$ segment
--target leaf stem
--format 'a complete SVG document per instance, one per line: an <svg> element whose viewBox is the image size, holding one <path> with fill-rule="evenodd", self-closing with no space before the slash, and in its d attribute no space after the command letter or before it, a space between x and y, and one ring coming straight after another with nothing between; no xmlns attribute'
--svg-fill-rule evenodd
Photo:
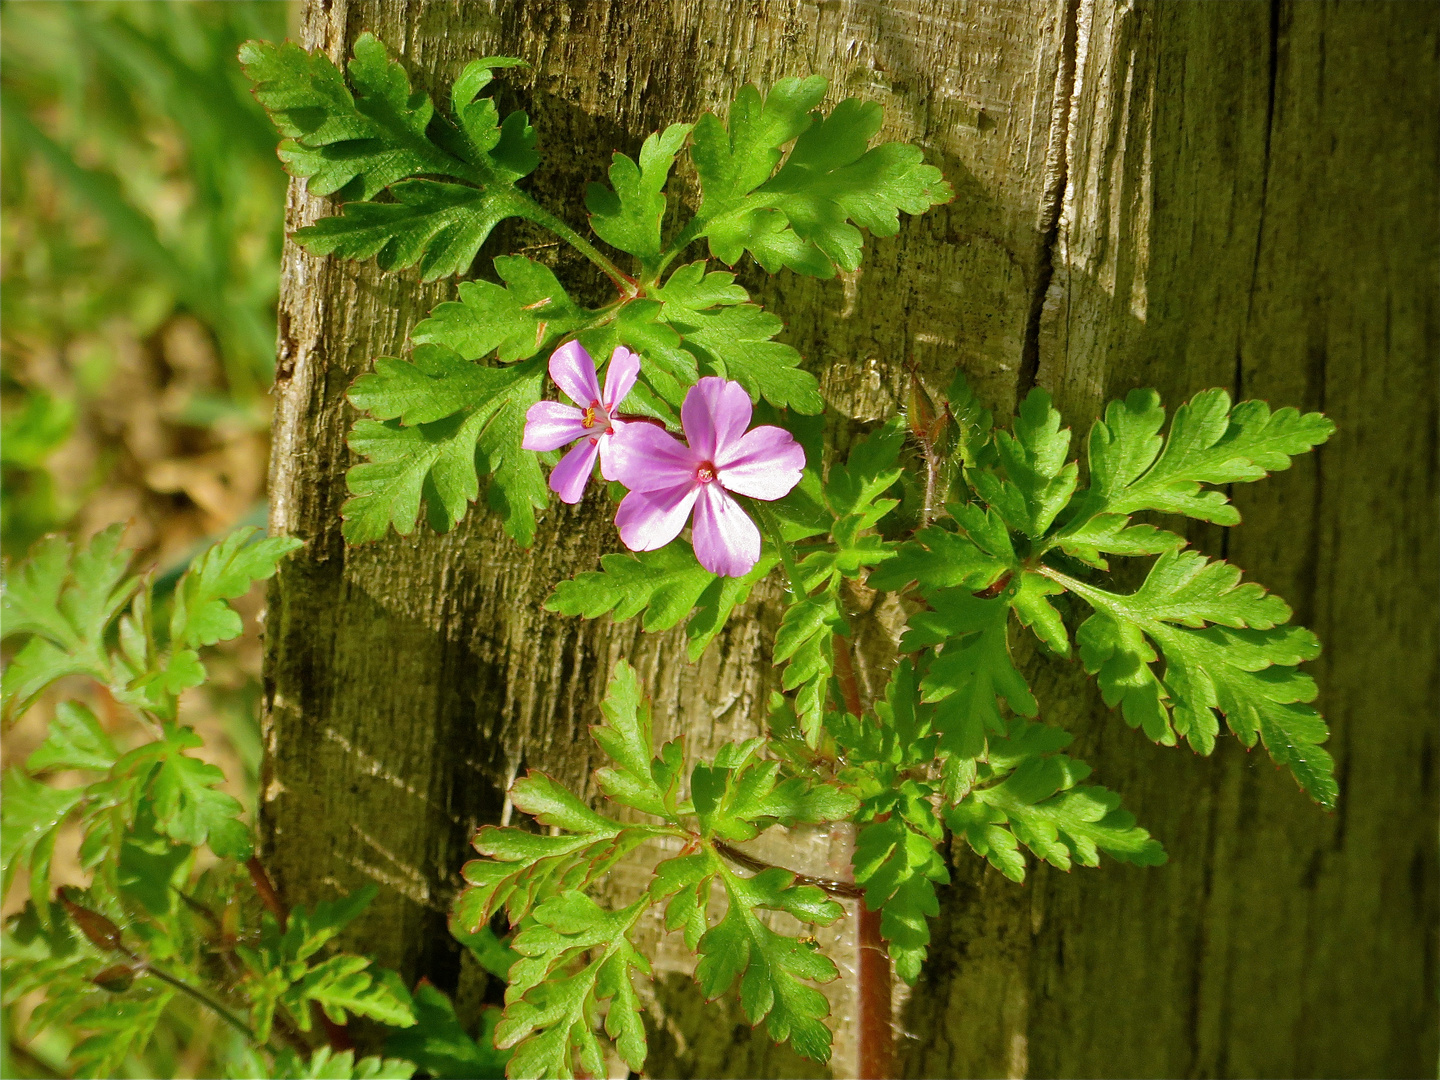
<svg viewBox="0 0 1440 1080"><path fill-rule="evenodd" d="M796 599L804 599L808 594L802 583L798 567L795 562L793 550L788 542L784 540L779 524L772 511L764 502L751 499L750 504L760 519L763 529L770 537L777 550Z"/></svg>
<svg viewBox="0 0 1440 1080"><path fill-rule="evenodd" d="M252 1042L259 1043L255 1032L225 1007L200 990L152 965L148 961L140 960L140 967L142 971L155 977L180 991L213 1011Z"/></svg>
<svg viewBox="0 0 1440 1080"><path fill-rule="evenodd" d="M736 864L757 873L772 869L781 869L788 873L794 874L794 883L798 885L806 885L819 888L828 894L853 899L863 899L864 889L853 883L804 875L759 859L723 841L711 839L715 851Z"/></svg>
<svg viewBox="0 0 1440 1080"><path fill-rule="evenodd" d="M654 280L658 283L659 279L671 262L699 237L703 228L703 221L697 216L691 218L684 227L672 240L666 251L662 254L654 272Z"/></svg>
<svg viewBox="0 0 1440 1080"><path fill-rule="evenodd" d="M533 199L521 192L515 192L512 201L512 207L518 216L544 227L563 239L603 271L614 283L622 298L628 300L640 294L639 282L620 268L559 217L550 212Z"/></svg>

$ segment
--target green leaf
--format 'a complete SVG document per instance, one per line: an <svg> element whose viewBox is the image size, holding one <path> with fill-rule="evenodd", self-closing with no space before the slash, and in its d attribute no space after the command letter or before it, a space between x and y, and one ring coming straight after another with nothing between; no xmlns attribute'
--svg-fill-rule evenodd
<svg viewBox="0 0 1440 1080"><path fill-rule="evenodd" d="M313 1052L308 1061L301 1062L293 1051L287 1048L276 1058L276 1066L269 1075L278 1080L409 1080L417 1070L412 1062L395 1058L366 1057L356 1060L354 1051L346 1050L337 1053L328 1046L323 1046Z"/></svg>
<svg viewBox="0 0 1440 1080"><path fill-rule="evenodd" d="M967 589L939 590L928 598L933 610L912 616L900 647L906 653L924 647L940 646L920 684L924 701L941 703L935 713L935 726L941 737L941 749L956 757L973 758L984 755L987 732L1005 732L1005 726L998 703L1003 700L1014 711L1025 716L1035 716L1039 708L1022 675L1015 668L1009 654L1007 634L1010 596L1005 593L991 599L979 599Z"/></svg>
<svg viewBox="0 0 1440 1080"><path fill-rule="evenodd" d="M760 759L761 740L724 746L712 765L697 764L691 774L691 795L704 837L716 836L729 841L747 841L774 825L818 824L848 818L859 805L854 795L833 785L821 783L805 775L780 780L781 761Z"/></svg>
<svg viewBox="0 0 1440 1080"><path fill-rule="evenodd" d="M1035 387L1022 402L1012 433L995 432L995 446L1005 477L984 469L972 469L967 475L980 497L1014 529L1034 538L1043 536L1074 493L1078 475L1078 464L1065 461L1070 442L1070 430L1060 428L1061 418L1046 391Z"/></svg>
<svg viewBox="0 0 1440 1080"><path fill-rule="evenodd" d="M1291 407L1272 413L1264 402L1245 401L1232 408L1229 393L1220 388L1203 391L1177 410L1164 440L1158 435L1166 417L1154 390L1133 390L1123 402L1112 402L1092 429L1089 442L1090 486L1081 496L1073 521L1060 534L1063 539L1093 528L1090 519L1096 515L1127 515L1143 509L1180 514L1223 525L1236 525L1241 517L1224 492L1201 487L1259 480L1270 472L1289 469L1291 458L1325 441L1334 431L1334 424L1320 413L1303 414Z"/></svg>
<svg viewBox="0 0 1440 1080"><path fill-rule="evenodd" d="M572 1077L579 1071L594 1077L605 1073L604 1056L591 1022L602 1000L611 1000L605 1027L623 1058L637 1072L643 1065L648 1050L630 972L650 975L650 964L626 937L649 904L644 898L622 911L606 911L582 893L571 890L554 896L535 908L533 920L515 937L515 948L523 957L512 969L512 981L507 989L505 1015L495 1030L496 1047L515 1047L507 1072L511 1078ZM590 959L576 971L567 968L588 952Z"/></svg>
<svg viewBox="0 0 1440 1080"><path fill-rule="evenodd" d="M487 500L501 515L507 532L523 545L533 541L534 510L548 504L547 487L535 456L521 449L525 413L541 396L545 367L539 359L507 368L479 368L467 378L486 384L484 403L438 421L406 427L396 420L357 422L347 444L368 459L347 472L347 484L353 496L343 507L345 537L351 544L380 539L391 526L404 536L413 531L423 499L432 528L443 531L459 521L479 492L478 472L492 473Z"/></svg>
<svg viewBox="0 0 1440 1080"><path fill-rule="evenodd" d="M1120 704L1126 720L1160 743L1174 745L1177 730L1199 753L1210 753L1218 728L1215 713L1224 713L1229 726L1247 747L1262 738L1275 761L1290 768L1303 788L1323 806L1333 806L1338 794L1330 755L1320 747L1329 734L1321 716L1309 704L1317 694L1314 682L1295 667L1320 653L1315 636L1302 628L1285 626L1291 612L1286 604L1254 583L1241 583L1238 569L1187 550L1161 554L1141 588L1129 596L1114 594L1051 572L1050 576L1087 601L1096 611L1076 632L1083 664L1096 677L1108 705ZM1162 678L1149 666L1159 657L1150 643L1158 644L1167 664Z"/></svg>
<svg viewBox="0 0 1440 1080"><path fill-rule="evenodd" d="M254 582L267 579L274 574L280 558L304 545L301 540L290 537L270 537L252 541L259 529L249 527L236 530L195 559L176 587L170 630L172 643L178 647L194 648L238 637L243 629L239 615L224 602L246 594Z"/></svg>
<svg viewBox="0 0 1440 1080"><path fill-rule="evenodd" d="M485 190L466 185L414 179L396 183L389 189L395 202L346 202L341 214L324 218L293 233L294 239L310 256L336 255L359 262L374 256L381 271L399 271L418 265L422 282L467 272L496 224L516 214L516 205Z"/></svg>
<svg viewBox="0 0 1440 1080"><path fill-rule="evenodd" d="M930 526L917 532L912 540L900 545L897 556L880 565L869 577L868 584L877 589L900 590L913 582L925 596L939 590L958 587L976 591L991 585L1011 568L1014 556L1007 548L1005 557L998 557L985 550L967 534L950 532L937 526Z"/></svg>
<svg viewBox="0 0 1440 1080"><path fill-rule="evenodd" d="M53 769L82 769L100 772L108 771L120 753L91 710L81 702L67 701L58 704L49 725L47 738L27 759L26 768L34 774Z"/></svg>
<svg viewBox="0 0 1440 1080"><path fill-rule="evenodd" d="M613 867L623 856L650 837L671 830L639 825L629 826L597 814L564 787L544 775L532 772L511 788L511 800L517 808L535 817L540 824L566 830L556 835L540 835L520 828L487 826L477 831L472 843L486 859L467 862L461 872L468 884L455 905L454 922L465 933L476 933L503 907L512 925L516 925L543 899L566 889L583 887Z"/></svg>
<svg viewBox="0 0 1440 1080"><path fill-rule="evenodd" d="M798 1053L817 1061L829 1060L832 1035L823 1020L830 1012L826 996L806 982L828 982L838 976L834 964L810 943L776 933L757 917L757 909L785 911L804 923L830 924L843 913L843 908L814 886L794 886L795 875L775 867L748 878L735 874L711 853L710 875L720 877L729 903L724 919L704 932L698 943L699 958L694 977L708 1001L722 996L739 980L741 1008L752 1025L765 1020L769 1036L778 1043L788 1040Z"/></svg>
<svg viewBox="0 0 1440 1080"><path fill-rule="evenodd" d="M524 212L528 201L513 188L514 181L535 168L534 134L523 113L513 113L501 122L493 100L474 98L491 80L491 70L521 63L509 58L486 58L471 63L456 84L452 95L455 123L436 115L428 95L411 89L406 73L372 34L364 33L356 42L348 71L356 93L351 95L339 70L323 53L306 53L290 43L249 42L240 50L241 63L282 137L280 156L290 174L306 179L310 194L360 198L366 202L346 204L342 213L296 231L293 238L311 254L363 259L376 255L381 269L396 270L419 264L423 281L465 271L497 222ZM394 202L368 202L388 187ZM460 184L412 177L442 176L465 182Z"/></svg>
<svg viewBox="0 0 1440 1080"><path fill-rule="evenodd" d="M32 778L18 768L10 768L4 775L4 814L0 826L0 860L3 864L3 883L0 887L0 896L7 895L15 872L23 864L28 864L32 878L32 893L44 898L48 895L48 878L49 860L57 830L86 794L86 788L55 788Z"/></svg>
<svg viewBox="0 0 1440 1080"><path fill-rule="evenodd" d="M110 667L105 642L105 632L138 588L138 579L125 577L130 553L119 546L125 526L116 524L97 534L86 547L76 550L65 538L53 535L38 542L20 567L5 575L0 601L0 617L5 638L18 634L34 635L6 669L1 699L8 714L21 713L49 683L66 674L88 674L101 681L109 681Z"/></svg>
<svg viewBox="0 0 1440 1080"><path fill-rule="evenodd" d="M483 969L496 977L508 981L509 968L516 960L517 954L495 935L488 925L481 925L473 932L467 931L453 911L449 923L451 932L470 952Z"/></svg>
<svg viewBox="0 0 1440 1080"><path fill-rule="evenodd" d="M193 729L168 723L162 739L140 746L119 758L112 771L112 778L150 778L149 796L152 801L157 830L179 842L193 846L207 844L220 857L249 858L253 849L248 827L237 818L244 812L240 802L215 787L226 780L221 769L183 753L204 744Z"/></svg>
<svg viewBox="0 0 1440 1080"><path fill-rule="evenodd" d="M894 499L880 499L899 479L903 470L898 464L898 456L907 436L903 417L894 417L877 428L852 448L845 463L832 465L824 485L825 499L837 518L852 515L860 517L859 528L873 528L899 501Z"/></svg>
<svg viewBox="0 0 1440 1080"><path fill-rule="evenodd" d="M675 329L683 340L684 347L699 359L703 371L739 382L754 401L763 398L778 408L789 408L801 414L818 414L824 405L815 376L799 368L802 358L791 346L771 340L785 328L781 319L750 302L701 309L690 305L697 302L696 291L718 275L706 275L700 287L690 283L679 292L670 289L675 277L688 272L695 278L700 271L682 266L656 295L663 303L658 317Z"/></svg>
<svg viewBox="0 0 1440 1080"><path fill-rule="evenodd" d="M548 267L522 256L504 256L494 259L495 269L505 286L486 281L467 281L459 285L459 301L441 303L410 332L413 342L447 346L468 361L480 359L495 351L503 364L528 359L592 319L592 314L574 303Z"/></svg>
<svg viewBox="0 0 1440 1080"><path fill-rule="evenodd" d="M858 831L853 857L856 882L865 886L866 908L882 911L881 930L897 974L910 985L915 983L926 955L930 936L927 921L940 913L934 887L935 883L949 883L949 874L937 849L940 830L937 822L931 835L913 828L898 812L885 821L871 821ZM926 803L923 808L933 823L933 814Z"/></svg>
<svg viewBox="0 0 1440 1080"><path fill-rule="evenodd" d="M137 986L121 996L110 996L75 1016L72 1021L73 1028L91 1033L75 1045L69 1055L69 1063L76 1077L103 1078L117 1076L128 1059L143 1052L166 1008L174 996L174 990L144 980L146 985Z"/></svg>
<svg viewBox="0 0 1440 1080"><path fill-rule="evenodd" d="M1022 624L1030 628L1043 643L1056 655L1068 657L1070 653L1069 637L1060 614L1047 597L1065 592L1063 586L1041 575L1026 570L1020 575L1018 587L1014 593L1011 602L1017 616Z"/></svg>
<svg viewBox="0 0 1440 1080"><path fill-rule="evenodd" d="M816 596L796 599L786 609L776 636L773 657L775 664L787 662L781 685L786 690L795 690L794 707L801 730L808 744L815 747L819 736L834 663L833 638L836 634L848 636L849 630L833 590L827 590Z"/></svg>
<svg viewBox="0 0 1440 1080"><path fill-rule="evenodd" d="M841 102L827 118L810 112L827 90L824 79L813 77L778 81L763 102L756 88L745 86L730 111L728 131L709 113L696 126L692 153L705 195L696 219L715 256L732 265L746 249L772 274L785 266L813 276L831 278L837 269L854 271L859 264L863 227L882 237L896 234L900 209L915 215L952 196L938 169L923 164L919 148L893 143L866 149L883 122L880 106L852 99ZM780 159L780 146L799 136L782 169L770 176Z"/></svg>
<svg viewBox="0 0 1440 1080"><path fill-rule="evenodd" d="M477 1041L469 1037L457 1018L453 1004L446 995L423 978L413 996L416 1025L390 1034L385 1043L385 1052L407 1060L438 1080L503 1080L510 1053L496 1050L487 1040ZM498 1010L490 1009L486 1013L498 1019Z"/></svg>
<svg viewBox="0 0 1440 1080"><path fill-rule="evenodd" d="M311 910L301 905L294 907L288 916L284 933L280 935L275 946L278 955L286 960L305 960L316 953L365 911L378 894L378 888L371 882L353 892L335 899L318 901Z"/></svg>
<svg viewBox="0 0 1440 1080"><path fill-rule="evenodd" d="M350 1015L366 1017L391 1026L410 1026L417 1022L408 994L397 982L377 977L378 969L371 969L371 960L362 956L338 954L311 968L283 994L281 999L302 1031L309 1031L311 1024L309 1002L319 1004L328 1018L339 1025L345 1023Z"/></svg>
<svg viewBox="0 0 1440 1080"><path fill-rule="evenodd" d="M1120 797L1102 787L1079 784L1090 774L1089 766L1056 751L1070 742L1068 733L1017 719L1009 723L1005 738L994 740L983 784L972 789L960 804L946 809L947 824L979 853L1014 881L1024 880L1024 862L1015 845L1017 840L1042 859L1065 871L1075 863L1097 867L1101 850L1119 861L1142 865L1159 865L1167 860L1163 848L1120 807Z"/></svg>
<svg viewBox="0 0 1440 1080"><path fill-rule="evenodd" d="M587 186L586 201L592 229L604 242L638 257L646 267L657 263L661 248L660 228L666 206L663 191L676 157L692 129L690 124L674 124L649 136L644 142L637 163L621 153L615 152L609 174L613 190L594 183Z"/></svg>
<svg viewBox="0 0 1440 1080"><path fill-rule="evenodd" d="M678 743L667 746L660 758L653 758L652 726L649 701L645 696L635 669L622 660L616 666L601 706L606 723L591 728L591 735L615 765L597 770L595 779L608 797L640 811L673 820L680 779L680 747Z"/></svg>
<svg viewBox="0 0 1440 1080"><path fill-rule="evenodd" d="M779 560L773 551L766 551L751 571L742 578L719 578L699 565L689 544L675 542L655 551L602 556L600 571L590 571L558 583L544 604L547 610L594 619L608 612L619 622L643 613L642 628L649 633L670 629L689 615L690 657L695 660L722 629L734 608L745 601L755 584L764 578Z"/></svg>

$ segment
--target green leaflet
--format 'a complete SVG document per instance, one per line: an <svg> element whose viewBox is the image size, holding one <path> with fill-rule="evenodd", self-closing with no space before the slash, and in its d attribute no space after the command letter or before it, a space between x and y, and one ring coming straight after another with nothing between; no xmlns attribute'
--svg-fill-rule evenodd
<svg viewBox="0 0 1440 1080"><path fill-rule="evenodd" d="M800 1054L822 1063L830 1058L831 1033L823 1021L830 1011L825 995L805 983L831 981L839 975L833 963L809 943L775 933L755 915L756 909L785 911L803 922L827 925L843 914L843 909L814 886L794 886L794 875L774 867L747 878L734 873L712 854L708 870L723 883L729 905L723 919L704 933L697 945L700 956L694 977L708 1000L728 992L738 979L742 1010L753 1025L764 1019L769 1036L777 1042L788 1040ZM708 878L694 885L696 896Z"/></svg>
<svg viewBox="0 0 1440 1080"><path fill-rule="evenodd" d="M240 61L282 137L280 156L290 174L306 179L309 193L359 199L344 206L342 213L296 231L295 240L311 254L363 259L376 256L382 270L399 270L418 264L423 281L466 271L495 224L508 217L526 214L532 205L512 184L535 168L534 133L522 112L501 120L492 100L474 98L490 82L492 70L521 63L509 58L486 58L470 63L457 82L452 96L453 120L437 114L427 95L412 91L406 73L371 33L357 39L348 72L356 93L351 94L340 71L321 53L307 53L290 43L248 42L241 50ZM369 202L387 188L394 202ZM442 176L462 183L412 178Z"/></svg>
<svg viewBox="0 0 1440 1080"><path fill-rule="evenodd" d="M594 183L587 186L586 205L590 212L590 224L596 235L613 246L636 256L647 270L656 266L661 250L660 228L666 205L663 191L676 157L690 133L692 125L675 124L646 138L640 152L638 164L623 154L615 152L609 174L613 190Z"/></svg>
<svg viewBox="0 0 1440 1080"><path fill-rule="evenodd" d="M1061 418L1046 391L1035 387L1022 402L1012 433L995 432L995 447L1003 475L984 469L972 469L967 476L977 493L1013 529L1033 538L1043 537L1075 491L1079 465L1065 461L1070 442L1070 429L1061 429Z"/></svg>
<svg viewBox="0 0 1440 1080"><path fill-rule="evenodd" d="M754 87L746 86L732 105L726 126L708 113L695 126L692 153L705 195L696 218L714 256L733 265L746 249L772 274L784 266L823 279L858 267L862 242L861 227L883 237L898 232L898 211L919 214L952 196L938 169L923 164L919 148L893 143L866 149L882 123L880 106L851 99L842 102L825 118L811 112L826 92L826 81L815 76L805 79L785 79L775 84L763 99ZM795 144L783 167L771 177L784 146L794 138Z"/></svg>
<svg viewBox="0 0 1440 1080"><path fill-rule="evenodd" d="M1089 442L1090 488L1081 494L1075 518L1058 535L1065 546L1092 547L1095 515L1126 515L1143 509L1180 514L1224 525L1239 524L1240 516L1223 492L1201 487L1259 480L1269 472L1289 469L1290 459L1324 442L1334 432L1334 424L1320 413L1302 414L1290 407L1273 413L1264 402L1248 401L1231 407L1231 398L1223 388L1204 391L1177 409L1165 439L1158 436L1166 415L1154 390L1133 390L1123 402L1112 402L1092 429ZM1101 546L1100 550L1129 554L1125 549Z"/></svg>
<svg viewBox="0 0 1440 1080"><path fill-rule="evenodd" d="M816 596L794 600L786 609L776 636L773 658L776 663L787 662L782 681L784 690L797 690L793 704L802 734L812 747L818 740L834 665L834 635L848 635L849 630L833 589L827 589Z"/></svg>
<svg viewBox="0 0 1440 1080"><path fill-rule="evenodd" d="M535 510L547 504L545 481L533 454L520 450L526 410L540 399L545 369L539 358L506 368L459 369L459 361L451 358L436 362L431 370L443 370L439 382L458 376L471 385L484 385L486 397L468 410L432 422L406 427L398 420L361 420L353 428L347 444L368 460L350 469L346 482L353 497L344 505L345 537L351 544L380 539L391 526L404 536L413 531L423 499L431 527L444 532L458 521L479 494L479 473L493 474L486 501L500 514L507 532L523 545L534 539ZM418 376L411 372L396 378L399 363L376 372L376 377L404 385ZM369 384L361 392L369 398L389 392Z"/></svg>
<svg viewBox="0 0 1440 1080"><path fill-rule="evenodd" d="M478 360L495 351L503 364L525 359L547 350L546 345L589 323L591 314L574 303L548 268L527 258L510 256L494 259L495 269L505 286L483 281L466 281L459 286L460 301L441 303L413 329L411 337L417 344L430 343L446 346L467 360Z"/></svg>
<svg viewBox="0 0 1440 1080"><path fill-rule="evenodd" d="M386 1053L393 1054L417 1065L438 1080L504 1080L506 1064L511 1056L508 1052L496 1050L493 1043L493 1033L499 1018L499 1010L492 1007L484 1011L481 1038L472 1040L461 1024L449 997L423 979L414 992L413 999L417 1022L414 1026L394 1032L385 1041Z"/></svg>
<svg viewBox="0 0 1440 1080"><path fill-rule="evenodd" d="M772 340L785 326L778 317L747 301L744 290L732 285L734 275L715 272L703 274L703 262L679 267L655 294L662 304L658 317L677 331L686 349L700 360L706 372L740 382L754 401L762 397L778 408L788 408L803 414L817 414L824 408L816 378L798 367L802 358L791 346Z"/></svg>
<svg viewBox="0 0 1440 1080"><path fill-rule="evenodd" d="M1101 850L1120 861L1153 866L1165 862L1164 849L1136 824L1133 815L1121 809L1119 796L1100 787L1078 783L1089 775L1089 766L1057 752L1071 741L1069 733L1016 718L1008 724L1004 738L992 740L988 763L981 765L977 783L959 803L945 808L945 820L951 829L1006 876L1018 882L1024 879L1025 863L1016 843L1024 844L1037 857L1067 871L1073 863L1096 867Z"/></svg>
<svg viewBox="0 0 1440 1080"><path fill-rule="evenodd" d="M754 586L774 568L779 557L767 549L750 573L741 578L719 578L699 565L689 544L677 541L655 551L602 556L600 571L591 571L558 583L545 604L547 610L594 619L608 612L619 622L643 613L642 628L649 633L671 629L688 616L689 656L695 661L724 626L735 607L746 600Z"/></svg>
<svg viewBox="0 0 1440 1080"><path fill-rule="evenodd" d="M935 722L943 750L958 758L974 758L984 755L987 733L1005 731L1005 723L998 704L1003 701L1019 715L1034 716L1039 707L1023 676L1015 669L1009 654L1007 631L1012 593L1007 592L990 599L979 599L967 589L940 590L930 596L931 610L912 617L900 647L904 652L939 645L920 686L925 702L938 702Z"/></svg>
<svg viewBox="0 0 1440 1080"><path fill-rule="evenodd" d="M604 1054L590 1024L599 1000L612 1000L605 1027L625 1061L634 1069L642 1067L648 1049L630 971L650 975L649 963L626 937L649 903L643 898L622 911L608 912L582 893L570 889L537 905L532 918L516 937L513 945L522 958L512 967L504 1017L494 1031L497 1048L515 1047L507 1072L513 1078L573 1077L578 1070L594 1077L604 1072ZM591 959L572 974L563 968L588 953Z"/></svg>
<svg viewBox="0 0 1440 1080"><path fill-rule="evenodd" d="M1308 705L1317 694L1313 680L1295 670L1298 664L1319 655L1319 644L1308 630L1284 625L1291 615L1287 604L1252 583L1241 583L1238 569L1187 550L1161 555L1141 588L1129 596L1110 593L1051 572L1050 577L1087 601L1096 611L1077 631L1082 662L1097 679L1108 705L1120 704L1126 720L1160 743L1174 744L1177 731L1200 753L1210 753L1217 732L1216 711L1224 714L1230 727L1247 747L1262 739L1276 762L1289 767L1303 788L1322 805L1332 807L1338 794L1330 755L1321 748L1329 732L1317 711ZM1162 678L1150 666L1158 657L1152 642L1163 652L1167 667Z"/></svg>
<svg viewBox="0 0 1440 1080"><path fill-rule="evenodd" d="M239 615L224 601L244 595L255 582L267 579L273 575L281 558L302 546L304 542L292 537L272 537L254 540L258 528L242 528L234 532L206 551L193 562L176 590L170 626L171 641L178 647L195 648L238 637L243 628Z"/></svg>
<svg viewBox="0 0 1440 1080"><path fill-rule="evenodd" d="M139 579L126 576L130 553L119 548L124 526L116 524L97 534L87 547L77 550L63 537L51 536L38 542L22 565L5 575L0 610L4 636L33 635L5 669L0 697L7 715L21 714L44 688L63 675L84 674L108 683L113 673L104 634L137 590Z"/></svg>

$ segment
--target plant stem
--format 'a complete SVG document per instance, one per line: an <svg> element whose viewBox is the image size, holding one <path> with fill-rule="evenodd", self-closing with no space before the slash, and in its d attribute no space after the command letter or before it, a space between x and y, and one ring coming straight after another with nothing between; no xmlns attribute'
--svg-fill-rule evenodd
<svg viewBox="0 0 1440 1080"><path fill-rule="evenodd" d="M892 977L890 960L881 933L882 911L870 911L862 898L858 903L858 955L857 974L859 1002L857 1063L859 1077L863 1080L889 1080L893 1070Z"/></svg>
<svg viewBox="0 0 1440 1080"><path fill-rule="evenodd" d="M853 899L862 898L864 892L863 888L853 883L804 875L764 861L734 847L723 841L713 840L712 845L716 851L732 862L758 873L770 869L781 869L794 874L796 885L806 885L820 888L828 894Z"/></svg>
<svg viewBox="0 0 1440 1080"><path fill-rule="evenodd" d="M252 1042L258 1042L254 1031L225 1007L197 988L161 970L142 960L140 964L141 970L170 985L210 1009L244 1035Z"/></svg>
<svg viewBox="0 0 1440 1080"><path fill-rule="evenodd" d="M792 548L783 538L780 526L769 507L763 501L749 500L760 520L765 532L768 533L779 554L793 593L798 600L807 597L807 591L803 586Z"/></svg>
<svg viewBox="0 0 1440 1080"><path fill-rule="evenodd" d="M698 217L692 217L683 229L672 240L670 245L662 255L654 273L654 279L656 283L670 263L687 247L698 238L701 231L702 225Z"/></svg>
<svg viewBox="0 0 1440 1080"><path fill-rule="evenodd" d="M266 871L257 856L252 856L245 864L247 870L262 902L276 920L281 932L285 931L288 921L288 913Z"/></svg>
<svg viewBox="0 0 1440 1080"><path fill-rule="evenodd" d="M517 215L549 230L563 239L603 271L614 283L622 298L629 299L639 295L639 283L633 277L626 273L560 218L523 193L515 192L512 197L512 205Z"/></svg>

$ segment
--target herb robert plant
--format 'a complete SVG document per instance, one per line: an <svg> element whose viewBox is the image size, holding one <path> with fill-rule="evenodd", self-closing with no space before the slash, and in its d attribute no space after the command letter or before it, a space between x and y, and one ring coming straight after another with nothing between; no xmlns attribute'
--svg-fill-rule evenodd
<svg viewBox="0 0 1440 1080"><path fill-rule="evenodd" d="M1033 389L1012 422L996 426L957 371L939 395L915 378L907 412L876 426L839 461L805 436L824 407L817 380L727 268L748 255L765 270L825 278L860 265L864 231L887 237L952 194L916 146L872 142L882 126L879 106L850 98L824 110L827 84L815 76L742 89L727 110L655 133L588 190L589 237L521 187L540 162L525 114L502 115L483 90L518 60L488 57L466 66L439 109L368 34L346 68L289 44L247 43L241 61L282 137L279 154L292 174L344 206L293 237L311 255L375 260L384 271L416 267L424 280L468 274L495 224L516 217L550 230L614 283L614 300L592 309L575 301L547 264L503 255L412 329L409 357L382 357L349 391L357 410L344 532L350 544L457 522L481 495L517 543L529 544L551 493L578 503L597 465L608 484L586 501L614 518L623 548L553 591L547 606L568 616L640 619L648 632L686 624L690 657L698 658L761 579L783 575L783 614L768 658L781 668L766 735L723 746L712 760L688 761L678 741L654 746L650 708L634 669L617 664L593 735L610 762L595 775L600 791L628 812L608 817L542 773L517 780L510 798L543 828L482 827L451 927L508 984L504 1014L488 1027L512 1077L601 1075L605 1040L637 1072L647 1056L635 979L650 974L634 930L653 906L696 954L695 977L707 999L737 990L746 1017L817 1061L831 1053L823 984L838 972L812 941L779 934L757 911L784 911L805 923L833 922L857 893L898 976L914 982L924 962L950 835L1017 882L1031 857L1058 866L1164 862L1164 850L1066 748L1071 735L1047 722L1010 645L1030 634L1043 654L1077 658L1122 720L1155 742L1211 753L1223 722L1245 747L1260 742L1322 807L1338 798L1314 683L1300 668L1320 647L1279 598L1187 545L1176 520L1239 524L1227 486L1261 479L1330 436L1328 419L1204 389L1168 416L1154 392L1134 390L1092 425L1080 462L1047 393ZM89 671L143 709L198 677L187 615L158 659L106 659L107 627L120 613L90 560L42 551L6 585L6 631L29 637L5 675L7 708L22 708L61 671ZM390 1019L400 1064L450 1076L420 1046L469 1046L444 995L367 973L363 957L338 961L368 988L348 1007L308 965L308 937L271 926L248 979L214 988L218 1008L264 991L246 1031L263 1042L279 1007L303 1047L309 1003ZM221 856L247 854L209 774L182 751L195 743L161 711L165 742L147 758L201 777L171 798L157 779L106 826L153 849L207 843ZM733 846L778 825L855 822L853 885L810 880L751 859ZM840 589L847 581L903 595L909 616L888 681L874 701L859 694ZM45 801L19 776L34 811L5 860L44 875L52 827L99 804L86 794ZM649 885L617 909L602 907L587 890L620 859L653 841ZM78 713L53 731L54 761L99 739ZM105 991L126 1003L160 973L130 960ZM686 153L699 184L688 210L667 200L667 180ZM1108 575L1114 558L1150 560L1142 585L1123 592ZM81 767L113 771L124 761L105 749ZM499 912L514 929L502 944L486 928ZM282 551L273 546L248 574L264 577ZM48 964L38 921L25 947ZM572 404L546 399L548 375ZM121 624L122 649L143 639Z"/></svg>

